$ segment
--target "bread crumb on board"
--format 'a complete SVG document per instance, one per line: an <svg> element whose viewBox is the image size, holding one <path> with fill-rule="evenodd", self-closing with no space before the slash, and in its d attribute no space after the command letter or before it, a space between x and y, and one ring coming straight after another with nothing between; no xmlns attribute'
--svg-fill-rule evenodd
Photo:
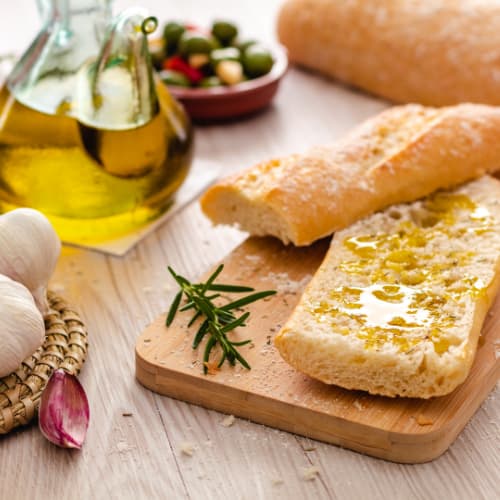
<svg viewBox="0 0 500 500"><path fill-rule="evenodd" d="M428 417L422 414L419 414L415 419L418 425L422 426L433 425L434 423L434 421Z"/></svg>
<svg viewBox="0 0 500 500"><path fill-rule="evenodd" d="M228 415L222 420L221 425L224 427L230 427L234 424L235 420L235 419L234 415Z"/></svg>
<svg viewBox="0 0 500 500"><path fill-rule="evenodd" d="M285 481L281 478L277 477L271 479L271 482L273 486L278 486L283 484L284 482Z"/></svg>
<svg viewBox="0 0 500 500"><path fill-rule="evenodd" d="M360 401L356 399L353 403L354 408L355 408L360 411L364 410L364 408Z"/></svg>
<svg viewBox="0 0 500 500"><path fill-rule="evenodd" d="M316 479L320 472L320 469L316 466L309 466L311 467L304 468L302 471L302 478L306 481L311 481Z"/></svg>
<svg viewBox="0 0 500 500"><path fill-rule="evenodd" d="M190 457L193 456L195 448L194 449L194 444L191 442L185 441L180 444L180 450L182 454Z"/></svg>

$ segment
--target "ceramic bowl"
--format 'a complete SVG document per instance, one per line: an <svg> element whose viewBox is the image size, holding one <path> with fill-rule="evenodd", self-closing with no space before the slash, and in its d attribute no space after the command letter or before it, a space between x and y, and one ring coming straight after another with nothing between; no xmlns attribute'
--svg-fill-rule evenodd
<svg viewBox="0 0 500 500"><path fill-rule="evenodd" d="M176 86L168 86L170 93L181 102L192 119L196 121L218 121L234 119L253 113L264 108L270 104L278 89L279 83L285 74L288 67L288 60L286 50L280 46L275 46L272 51L275 62L270 72L261 77L232 86L208 88L187 88Z"/></svg>

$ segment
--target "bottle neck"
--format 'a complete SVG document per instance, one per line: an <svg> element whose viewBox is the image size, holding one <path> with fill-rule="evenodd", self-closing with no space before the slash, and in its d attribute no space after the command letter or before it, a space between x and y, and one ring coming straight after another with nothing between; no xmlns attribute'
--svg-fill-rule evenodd
<svg viewBox="0 0 500 500"><path fill-rule="evenodd" d="M41 31L21 58L8 78L8 87L17 99L25 105L43 112L51 114L71 111L71 105L73 98L74 79L80 67L98 54L106 26L109 22L112 0L37 0L44 23Z"/></svg>

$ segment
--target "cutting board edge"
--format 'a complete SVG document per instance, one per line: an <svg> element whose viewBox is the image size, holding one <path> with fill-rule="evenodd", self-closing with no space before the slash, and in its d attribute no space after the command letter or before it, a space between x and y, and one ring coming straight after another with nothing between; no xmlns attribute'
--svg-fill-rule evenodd
<svg viewBox="0 0 500 500"><path fill-rule="evenodd" d="M150 370L155 366L136 355L136 377L140 384L155 393L226 414L231 414L261 424L335 445L371 456L398 463L414 464L433 461L447 451L464 426L457 425L451 432L448 426L417 434L397 432L379 429L354 422L344 420L340 417L322 416L327 419L337 419L346 425L352 426L371 435L370 439L378 438L384 443L384 447L371 446L340 434L329 433L315 427L295 424L284 419L276 426L276 415L270 410L268 415L262 410L273 404L284 409L279 414L289 414L290 409L303 414L316 412L254 394L232 387L224 387L225 394L222 400L212 390L209 398L203 398L202 391L194 391L188 375L173 371L163 367L161 376L156 369ZM235 399L250 401L259 398L260 408L252 404L238 406L224 400ZM238 398L232 397L232 393L239 394ZM306 422L307 418L302 417L301 421Z"/></svg>

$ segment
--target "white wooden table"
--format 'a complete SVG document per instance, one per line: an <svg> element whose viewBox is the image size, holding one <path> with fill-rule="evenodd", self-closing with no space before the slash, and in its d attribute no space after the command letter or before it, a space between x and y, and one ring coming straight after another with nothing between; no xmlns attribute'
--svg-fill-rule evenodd
<svg viewBox="0 0 500 500"><path fill-rule="evenodd" d="M134 341L145 326L167 308L173 292L166 271L167 263L193 279L243 240L245 235L229 228L213 228L193 202L121 260L86 251L65 248L52 283L71 303L77 305L90 328L90 352L81 377L91 403L92 420L86 443L80 452L61 450L48 443L34 426L0 439L0 499L115 498L229 498L442 499L500 499L500 389L492 393L448 452L435 462L414 466L393 464L238 419L229 428L221 425L224 415L154 394L140 386L134 378ZM292 68L272 108L259 115L231 125L209 126L196 129L196 156L219 163L227 173L268 157L306 149L311 145L336 139L353 125L388 105L321 78ZM216 16L234 19L247 34L272 42L274 35L274 19L280 0L237 2L227 0L197 1L138 0L117 2L117 7L141 3L162 19L184 19L207 23ZM38 22L33 0L2 1L0 12L0 53L22 50L34 35ZM319 469L317 479L306 481L303 476L304 469L313 466ZM180 452L184 443L194 444L192 457Z"/></svg>

